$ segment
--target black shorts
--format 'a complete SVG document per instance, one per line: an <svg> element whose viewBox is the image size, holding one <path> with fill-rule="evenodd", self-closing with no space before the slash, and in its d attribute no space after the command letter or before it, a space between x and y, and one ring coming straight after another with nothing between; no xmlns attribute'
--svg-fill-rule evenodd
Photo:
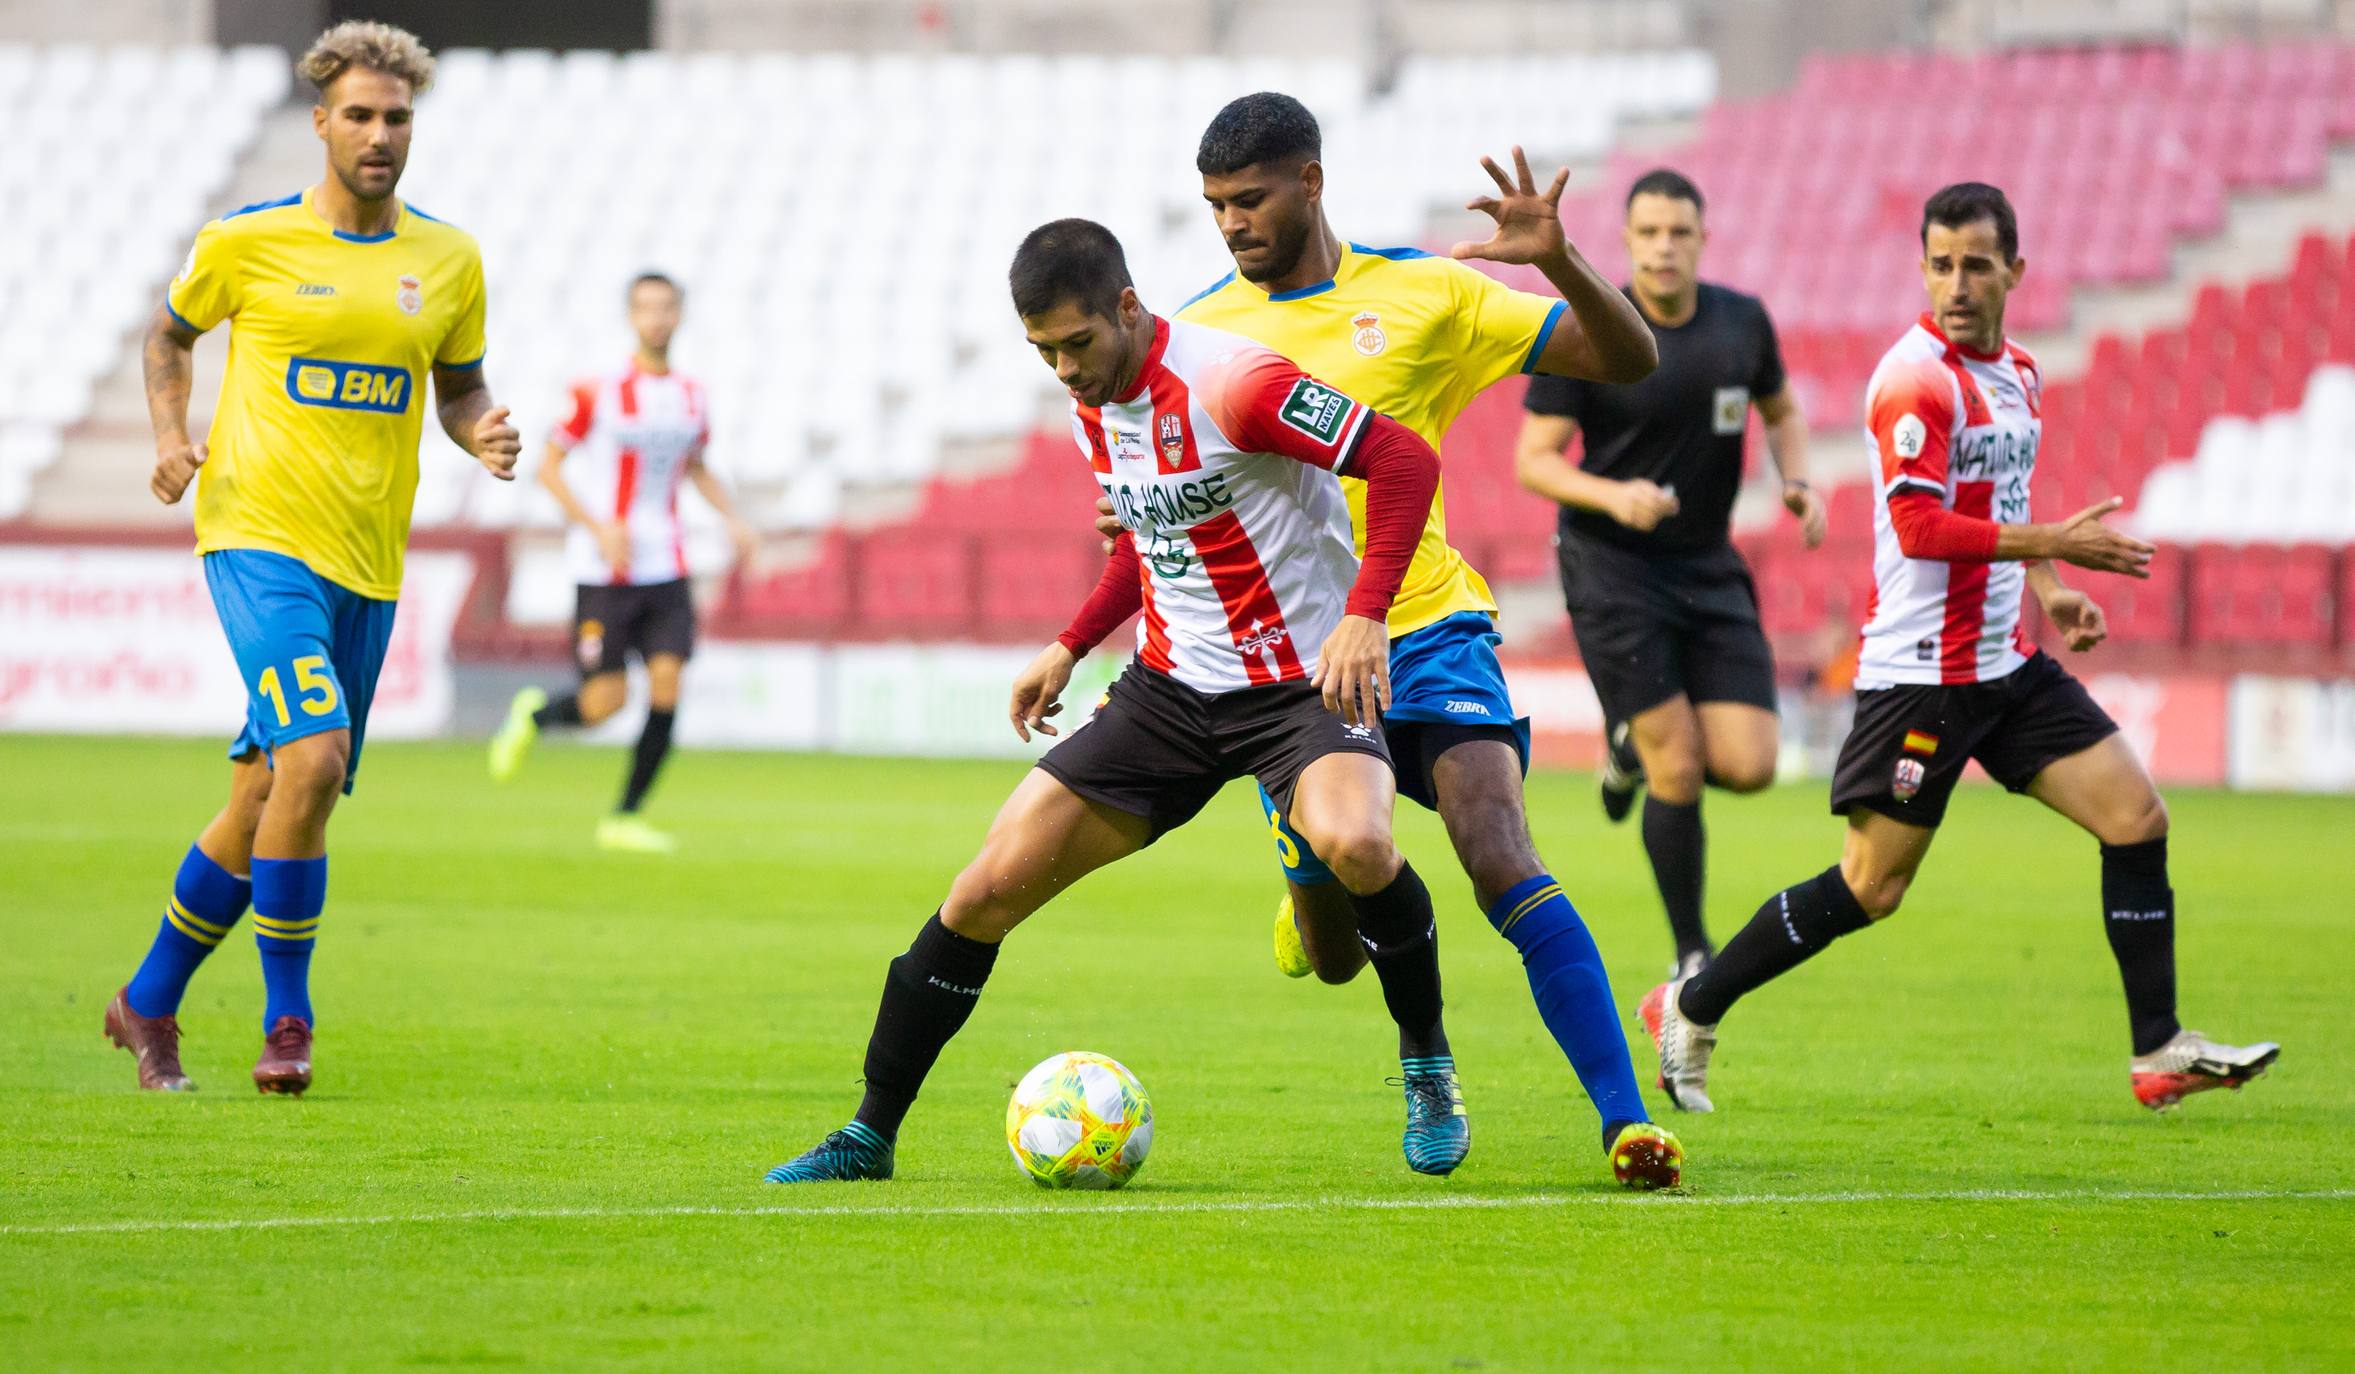
<svg viewBox="0 0 2355 1374"><path fill-rule="evenodd" d="M1761 626L1756 590L1747 567L1731 544L1693 553L1647 555L1565 531L1557 551L1565 598L1581 655L1608 722L1620 722L1682 694L1692 703L1734 702L1776 710L1773 657Z"/></svg>
<svg viewBox="0 0 2355 1374"><path fill-rule="evenodd" d="M630 652L644 659L663 654L690 657L694 647L696 619L689 581L683 578L660 583L640 585L579 584L574 625L575 659L583 677L623 671Z"/></svg>
<svg viewBox="0 0 2355 1374"><path fill-rule="evenodd" d="M1854 723L1837 759L1830 808L1838 815L1860 806L1909 824L1931 828L1940 824L1950 796L1968 761L1975 759L1998 782L2013 792L2022 792L2047 765L2101 742L2119 729L2077 680L2050 656L2038 651L2013 673L1991 682L1947 685L1900 685L1858 692Z"/></svg>
<svg viewBox="0 0 2355 1374"><path fill-rule="evenodd" d="M1155 838L1190 821L1230 780L1252 775L1287 815L1298 779L1311 762L1337 752L1363 753L1390 763L1379 724L1351 726L1325 707L1319 690L1304 680L1204 694L1161 672L1132 663L1114 682L1092 719L1040 758L1037 765L1084 798L1147 820Z"/></svg>

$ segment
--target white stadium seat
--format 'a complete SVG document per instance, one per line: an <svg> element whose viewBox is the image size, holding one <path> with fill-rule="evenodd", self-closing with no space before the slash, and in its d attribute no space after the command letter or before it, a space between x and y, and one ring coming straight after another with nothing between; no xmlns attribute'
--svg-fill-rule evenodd
<svg viewBox="0 0 2355 1374"><path fill-rule="evenodd" d="M2186 542L2343 542L2355 540L2355 368L2332 365L2319 368L2311 376L2300 409L2253 420L2236 416L2219 417L2205 427L2193 459L2161 465L2146 478L2135 512L2135 529L2149 537Z"/></svg>
<svg viewBox="0 0 2355 1374"><path fill-rule="evenodd" d="M1696 113L1714 93L1715 67L1704 53L1408 59L1386 93L1352 60L934 54L571 52L445 50L403 195L479 238L491 287L491 376L527 434L527 468L562 409L568 378L614 364L629 345L620 318L623 283L641 269L674 273L690 290L678 361L713 385L715 464L758 486L755 512L790 528L817 528L841 514L843 484L918 483L936 471L943 444L1021 434L1050 412L1058 391L1021 342L1004 291L1004 267L1022 233L1047 217L1090 214L1121 233L1150 304L1167 310L1229 270L1192 173L1195 139L1220 104L1252 89L1284 89L1306 100L1326 127L1336 228L1361 243L1411 242L1435 206L1453 206L1485 185L1476 160L1518 141L1550 160L1597 152L1622 117ZM291 76L277 49L0 47L0 303L0 359L23 359L28 371L0 375L0 472L31 472L115 362ZM420 526L550 524L556 517L535 483L485 484L429 422L416 514ZM1038 94L1080 83L1121 90L1106 117L1050 127ZM121 100L125 86L170 91L166 100Z"/></svg>

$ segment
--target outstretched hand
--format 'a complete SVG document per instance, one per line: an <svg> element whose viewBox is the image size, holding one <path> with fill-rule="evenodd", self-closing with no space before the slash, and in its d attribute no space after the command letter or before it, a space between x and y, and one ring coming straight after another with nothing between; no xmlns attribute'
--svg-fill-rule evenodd
<svg viewBox="0 0 2355 1374"><path fill-rule="evenodd" d="M2059 561L2091 570L2117 573L2144 579L2150 577L2149 564L2156 550L2151 544L2102 524L2103 518L2123 506L2123 498L2114 496L2082 510L2057 527L2052 556Z"/></svg>
<svg viewBox="0 0 2355 1374"><path fill-rule="evenodd" d="M1479 259L1512 264L1532 264L1566 251L1567 241L1560 219L1560 200L1570 174L1566 167L1558 170L1548 190L1539 193L1523 149L1517 145L1512 150L1516 176L1510 178L1493 158L1484 156L1481 164L1497 185L1499 195L1474 198L1465 208L1488 215L1497 223L1494 233L1484 242L1459 242L1450 249L1450 256L1458 260Z"/></svg>

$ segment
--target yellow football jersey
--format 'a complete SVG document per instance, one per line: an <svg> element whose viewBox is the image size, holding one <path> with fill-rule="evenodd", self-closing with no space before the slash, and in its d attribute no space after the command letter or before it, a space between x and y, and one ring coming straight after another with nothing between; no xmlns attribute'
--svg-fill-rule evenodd
<svg viewBox="0 0 2355 1374"><path fill-rule="evenodd" d="M1176 317L1242 334L1284 355L1306 372L1414 430L1434 447L1477 393L1502 378L1533 368L1566 303L1514 290L1459 262L1408 248L1375 249L1346 243L1332 281L1272 295L1232 273L1182 306ZM1495 611L1494 599L1484 579L1447 541L1443 492L1435 493L1429 518L1389 618L1389 634L1397 638L1461 611ZM1365 484L1343 479L1363 555Z"/></svg>
<svg viewBox="0 0 2355 1374"><path fill-rule="evenodd" d="M477 245L471 236L404 204L392 231L364 237L337 232L312 211L309 192L244 208L205 225L167 296L168 309L187 327L203 332L226 320L232 324L228 366L197 484L195 523L199 552L256 548L296 557L322 577L369 598L397 598L417 476L417 454L431 366L479 366L485 348L485 287Z"/></svg>

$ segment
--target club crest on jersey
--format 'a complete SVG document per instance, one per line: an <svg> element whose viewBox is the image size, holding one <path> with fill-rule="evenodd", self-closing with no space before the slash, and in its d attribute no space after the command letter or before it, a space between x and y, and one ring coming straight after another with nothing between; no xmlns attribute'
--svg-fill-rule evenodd
<svg viewBox="0 0 2355 1374"><path fill-rule="evenodd" d="M1190 466L1187 461L1187 440L1182 417L1173 412L1165 412L1158 417L1157 431L1162 461L1162 473L1172 473L1185 470Z"/></svg>
<svg viewBox="0 0 2355 1374"><path fill-rule="evenodd" d="M414 316L420 313L423 307L422 283L415 275L404 274L397 279L396 303L404 314Z"/></svg>
<svg viewBox="0 0 2355 1374"><path fill-rule="evenodd" d="M1897 760L1893 773L1892 794L1896 800L1903 801L1910 800L1918 793L1926 775L1925 767L1919 759L1908 757Z"/></svg>
<svg viewBox="0 0 2355 1374"><path fill-rule="evenodd" d="M1378 313L1369 311L1355 315L1350 322L1353 328L1352 342L1355 349L1363 356L1372 357L1381 354L1387 346L1387 336L1380 327Z"/></svg>

